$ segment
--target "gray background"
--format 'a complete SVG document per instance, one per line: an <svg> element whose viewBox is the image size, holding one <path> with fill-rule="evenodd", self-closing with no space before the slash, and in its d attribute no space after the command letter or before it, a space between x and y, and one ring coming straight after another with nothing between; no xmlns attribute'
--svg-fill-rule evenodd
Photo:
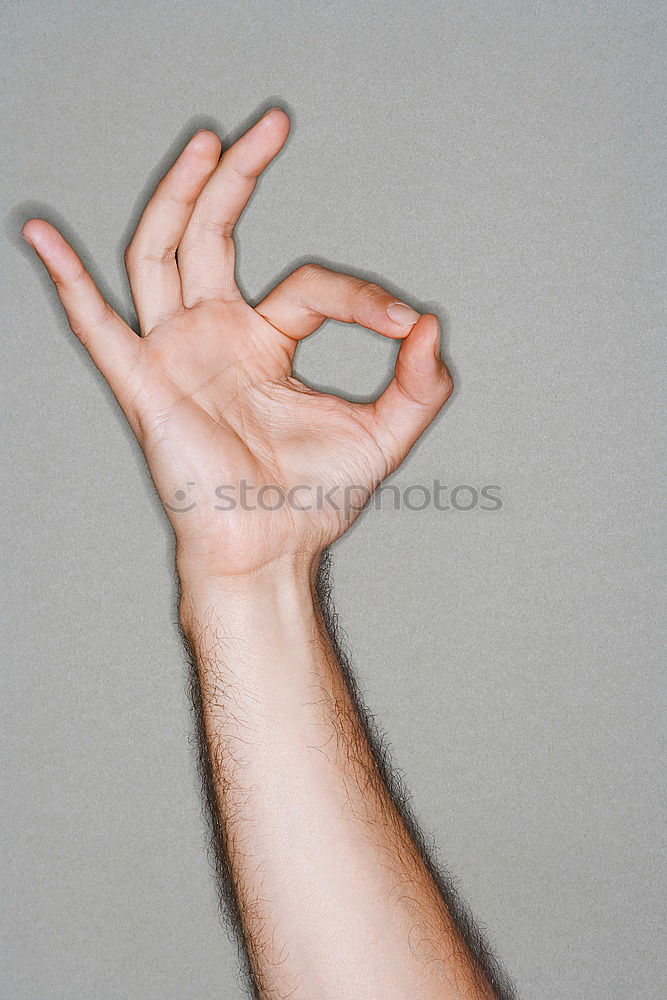
<svg viewBox="0 0 667 1000"><path fill-rule="evenodd" d="M121 253L151 185L187 135L205 123L230 138L272 102L292 114L293 132L238 228L240 281L253 301L294 263L313 258L378 278L405 299L442 315L458 392L397 477L396 483L500 484L504 506L499 512L369 512L335 550L336 599L369 704L388 733L424 825L527 1000L660 997L659 670L659 217L661 3L208 3L22 2L4 4L6 237L3 366L7 371L4 517L7 581L4 693L4 966L1 995L8 1000L217 998L238 996L236 952L221 930L202 835L182 656L175 620L171 541L136 447L108 390L69 331L36 261L16 237L21 222L35 211L61 223L117 308L131 315ZM297 368L304 379L362 396L380 388L390 369L393 347L370 333L332 324L302 347Z"/></svg>

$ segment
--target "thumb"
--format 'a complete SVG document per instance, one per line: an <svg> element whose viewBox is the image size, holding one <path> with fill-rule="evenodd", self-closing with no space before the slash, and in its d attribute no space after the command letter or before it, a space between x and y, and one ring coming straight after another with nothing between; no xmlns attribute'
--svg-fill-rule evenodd
<svg viewBox="0 0 667 1000"><path fill-rule="evenodd" d="M416 322L408 336L403 341L397 356L394 378L372 406L376 437L396 468L403 460L419 437L432 421L452 393L453 383L450 373L440 356L440 327L437 317L426 313Z"/></svg>

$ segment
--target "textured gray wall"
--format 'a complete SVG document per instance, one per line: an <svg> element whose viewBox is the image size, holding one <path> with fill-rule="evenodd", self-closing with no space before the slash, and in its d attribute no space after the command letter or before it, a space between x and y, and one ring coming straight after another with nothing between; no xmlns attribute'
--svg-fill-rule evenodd
<svg viewBox="0 0 667 1000"><path fill-rule="evenodd" d="M170 538L137 450L107 389L67 328L36 261L18 241L19 224L34 211L62 223L118 309L130 315L121 254L149 188L186 135L205 123L229 137L271 102L290 110L294 125L286 150L270 168L238 230L242 287L255 299L293 264L314 257L380 279L404 298L444 316L457 394L398 476L396 483L500 484L504 506L498 512L370 512L336 548L337 601L369 704L388 733L422 819L527 1000L660 997L658 594L659 242L660 2L228 3L21 1L2 7L8 95L2 109L11 152L6 162L5 322L3 365L7 371L4 517L8 597L4 707L5 960L0 993L9 1000L172 1000L234 997L238 992L235 952L219 926L195 782L183 659L176 631ZM389 371L393 346L358 329L332 325L302 347L298 369L303 378L363 396L378 389Z"/></svg>

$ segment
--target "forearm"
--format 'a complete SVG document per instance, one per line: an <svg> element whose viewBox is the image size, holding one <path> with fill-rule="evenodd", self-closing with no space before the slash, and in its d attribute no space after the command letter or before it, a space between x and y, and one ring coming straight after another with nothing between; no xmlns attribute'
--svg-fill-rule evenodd
<svg viewBox="0 0 667 1000"><path fill-rule="evenodd" d="M181 620L197 664L206 743L210 757L214 802L224 835L224 847L253 976L261 997L358 998L361 983L372 984L372 995L388 998L491 997L495 995L465 942L400 815L385 784L334 651L316 595L314 567L293 565L258 572L252 578L211 585L188 572L182 581Z"/></svg>

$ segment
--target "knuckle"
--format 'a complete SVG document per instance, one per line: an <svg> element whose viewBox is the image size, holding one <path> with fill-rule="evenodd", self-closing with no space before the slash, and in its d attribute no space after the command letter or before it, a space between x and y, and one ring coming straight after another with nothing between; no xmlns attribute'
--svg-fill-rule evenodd
<svg viewBox="0 0 667 1000"><path fill-rule="evenodd" d="M76 287L86 283L88 279L88 274L82 265L79 265L67 278L67 279L60 283L62 287Z"/></svg>
<svg viewBox="0 0 667 1000"><path fill-rule="evenodd" d="M215 237L224 240L232 240L235 227L235 223L227 219L220 219L211 217L203 219L201 226L204 232L209 233Z"/></svg>
<svg viewBox="0 0 667 1000"><path fill-rule="evenodd" d="M355 288L356 296L361 302L375 302L380 298L384 298L385 294L381 288L376 284L367 280L362 280L357 283Z"/></svg>
<svg viewBox="0 0 667 1000"><path fill-rule="evenodd" d="M86 350L90 350L90 334L87 326L76 319L70 317L69 322L70 327L75 336Z"/></svg>
<svg viewBox="0 0 667 1000"><path fill-rule="evenodd" d="M454 383L451 375L448 369L443 365L439 377L439 384L440 390L445 402L451 395L454 388Z"/></svg>
<svg viewBox="0 0 667 1000"><path fill-rule="evenodd" d="M171 262L175 257L177 247L170 246L160 246L152 248L145 244L140 245L135 236L125 249L124 258L126 267L135 269L140 266L144 266L148 263L153 263L161 265Z"/></svg>
<svg viewBox="0 0 667 1000"><path fill-rule="evenodd" d="M299 266L293 273L294 279L298 281L309 282L317 280L327 270L320 265L312 262L308 262Z"/></svg>

